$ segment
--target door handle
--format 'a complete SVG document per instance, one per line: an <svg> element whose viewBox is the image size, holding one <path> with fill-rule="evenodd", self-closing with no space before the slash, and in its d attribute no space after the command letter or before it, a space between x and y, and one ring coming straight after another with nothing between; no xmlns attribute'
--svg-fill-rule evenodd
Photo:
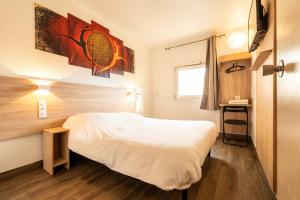
<svg viewBox="0 0 300 200"><path fill-rule="evenodd" d="M281 60L280 59L279 64L278 66L272 65L263 65L263 76L266 76L271 75L275 72L277 72L278 76L281 77L283 76L285 68L285 64L283 60Z"/></svg>

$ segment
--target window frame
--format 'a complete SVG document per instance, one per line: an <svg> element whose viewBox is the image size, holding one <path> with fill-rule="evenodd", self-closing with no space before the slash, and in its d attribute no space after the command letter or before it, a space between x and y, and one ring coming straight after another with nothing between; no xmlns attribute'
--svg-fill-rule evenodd
<svg viewBox="0 0 300 200"><path fill-rule="evenodd" d="M178 71L181 69L190 69L205 68L205 63L199 62L201 63L197 63L185 65L176 66L174 72L175 81L174 86L175 91L174 92L174 99L181 99L194 100L198 100L202 98L203 94L201 95L191 95L179 96L178 93Z"/></svg>

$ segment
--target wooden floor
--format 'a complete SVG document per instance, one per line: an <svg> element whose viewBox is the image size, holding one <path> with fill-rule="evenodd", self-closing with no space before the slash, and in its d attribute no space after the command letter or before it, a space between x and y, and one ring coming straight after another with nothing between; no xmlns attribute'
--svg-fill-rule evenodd
<svg viewBox="0 0 300 200"><path fill-rule="evenodd" d="M33 200L51 199L55 200L64 199L70 200L75 199L84 199L88 200L92 199L111 200L177 200L181 199L181 191L163 191L155 187L137 180L112 171L102 165L84 158L77 158L71 164L71 170L66 170L62 168L57 169L54 177L50 176L44 171L34 165L27 167L0 174L0 200L10 199L17 200L22 200L35 199ZM272 195L269 191L255 156L250 147L241 147L225 145L218 139L212 150L211 158L208 158L204 166L202 179L188 190L190 200L272 200Z"/></svg>

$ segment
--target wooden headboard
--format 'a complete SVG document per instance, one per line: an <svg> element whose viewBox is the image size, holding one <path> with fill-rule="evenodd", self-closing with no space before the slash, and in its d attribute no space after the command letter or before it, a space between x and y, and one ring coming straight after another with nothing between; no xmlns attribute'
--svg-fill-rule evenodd
<svg viewBox="0 0 300 200"><path fill-rule="evenodd" d="M50 88L50 93L46 96L40 97L34 92L37 90L38 86L31 81L24 78L6 77L0 76L0 140L8 139L37 134L42 134L42 129L52 127L61 126L67 117L77 114L89 112L106 112L131 111L129 99L127 96L127 90L124 88L115 88L95 86L57 82L53 83ZM47 107L48 117L43 119L38 118L38 98L47 99Z"/></svg>

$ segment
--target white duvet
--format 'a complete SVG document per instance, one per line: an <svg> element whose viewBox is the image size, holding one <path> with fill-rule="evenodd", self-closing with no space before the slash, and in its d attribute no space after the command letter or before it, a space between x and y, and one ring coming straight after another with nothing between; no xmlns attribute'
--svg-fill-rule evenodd
<svg viewBox="0 0 300 200"><path fill-rule="evenodd" d="M196 121L166 120L147 118L137 114L131 113L87 113L69 117L63 125L66 128L70 129L69 140L68 145L71 150L88 158L94 160L107 166L113 170L129 176L134 177L148 183L155 185L160 188L165 190L180 189L186 189L192 184L200 180L201 176L201 168L207 155L216 139L217 135L215 124L208 121Z"/></svg>

